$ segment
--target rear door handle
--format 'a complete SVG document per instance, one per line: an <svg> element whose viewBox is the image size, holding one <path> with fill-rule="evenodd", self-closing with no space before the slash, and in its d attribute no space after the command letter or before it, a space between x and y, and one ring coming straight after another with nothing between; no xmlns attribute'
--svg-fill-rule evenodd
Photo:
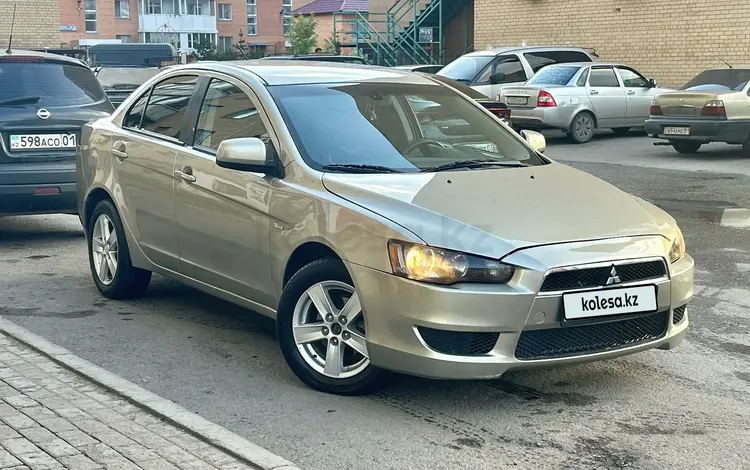
<svg viewBox="0 0 750 470"><path fill-rule="evenodd" d="M177 177L188 183L192 183L196 181L196 177L192 173L192 169L189 167L185 167L181 170L177 170L173 173Z"/></svg>
<svg viewBox="0 0 750 470"><path fill-rule="evenodd" d="M596 90L590 90L590 94L593 95L598 95L598 91Z"/></svg>
<svg viewBox="0 0 750 470"><path fill-rule="evenodd" d="M630 95L635 95L635 91L633 90L628 90L627 94Z"/></svg>
<svg viewBox="0 0 750 470"><path fill-rule="evenodd" d="M112 155L119 159L125 159L129 156L126 151L126 143L122 141L116 141L113 145L111 151Z"/></svg>

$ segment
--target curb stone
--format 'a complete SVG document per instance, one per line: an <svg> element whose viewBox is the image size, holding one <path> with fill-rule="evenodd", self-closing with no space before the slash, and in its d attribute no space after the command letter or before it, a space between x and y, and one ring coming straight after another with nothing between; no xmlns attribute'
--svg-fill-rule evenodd
<svg viewBox="0 0 750 470"><path fill-rule="evenodd" d="M58 364L86 378L112 392L126 399L137 406L188 432L198 438L216 447L237 459L259 470L300 470L295 464L202 417L123 378L89 362L0 316L0 332L32 348Z"/></svg>

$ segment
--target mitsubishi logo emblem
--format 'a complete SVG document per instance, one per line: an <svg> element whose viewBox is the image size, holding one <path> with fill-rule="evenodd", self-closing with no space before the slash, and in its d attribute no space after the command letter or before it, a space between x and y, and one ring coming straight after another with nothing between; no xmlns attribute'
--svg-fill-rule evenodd
<svg viewBox="0 0 750 470"><path fill-rule="evenodd" d="M620 284L621 282L620 278L614 265L613 265L610 272L609 276L606 282L607 286L615 284Z"/></svg>
<svg viewBox="0 0 750 470"><path fill-rule="evenodd" d="M51 115L51 113L47 110L43 108L38 110L37 115L39 118L44 120L48 119Z"/></svg>

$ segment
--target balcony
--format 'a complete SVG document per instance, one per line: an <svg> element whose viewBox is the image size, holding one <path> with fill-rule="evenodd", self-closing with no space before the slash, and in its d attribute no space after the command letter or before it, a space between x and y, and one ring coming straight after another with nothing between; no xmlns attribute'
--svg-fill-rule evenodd
<svg viewBox="0 0 750 470"><path fill-rule="evenodd" d="M139 14L139 32L154 32L158 31L169 32L164 30L174 30L174 32L196 32L217 33L217 16L195 15L150 14ZM166 23L167 28L163 27Z"/></svg>
<svg viewBox="0 0 750 470"><path fill-rule="evenodd" d="M139 19L139 32L171 31L176 32L194 32L217 33L216 0L141 0Z"/></svg>

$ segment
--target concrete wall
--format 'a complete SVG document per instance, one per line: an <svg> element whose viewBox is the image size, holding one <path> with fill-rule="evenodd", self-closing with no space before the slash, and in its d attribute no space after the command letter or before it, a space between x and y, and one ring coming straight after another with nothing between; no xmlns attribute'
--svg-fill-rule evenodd
<svg viewBox="0 0 750 470"><path fill-rule="evenodd" d="M25 0L17 2L16 18L13 36L13 48L60 47L59 14L58 0ZM0 0L0 46L3 50L7 49L13 15L14 2L10 0Z"/></svg>
<svg viewBox="0 0 750 470"><path fill-rule="evenodd" d="M573 45L595 48L602 60L616 60L632 65L647 76L655 78L664 86L680 86L706 67L724 65L712 53L716 53L732 64L750 64L750 0L727 2L704 0L683 0L676 2L657 0L508 0L501 2L494 0L475 0L475 49L480 50L490 46L517 45L524 41L531 45Z"/></svg>

